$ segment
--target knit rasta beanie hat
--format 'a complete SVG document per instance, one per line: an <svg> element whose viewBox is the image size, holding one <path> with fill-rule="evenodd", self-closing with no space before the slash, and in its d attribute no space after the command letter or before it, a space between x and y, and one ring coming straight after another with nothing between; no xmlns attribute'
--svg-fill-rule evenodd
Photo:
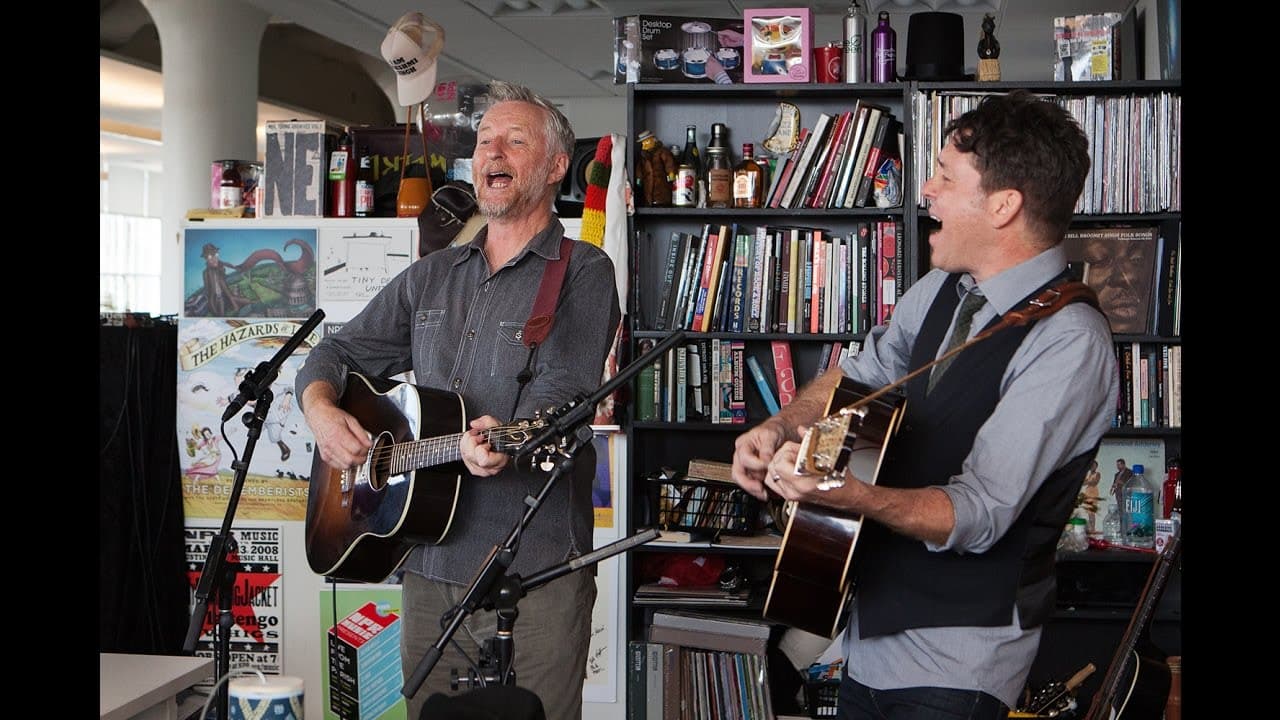
<svg viewBox="0 0 1280 720"><path fill-rule="evenodd" d="M587 185L584 202L580 240L584 241L599 247L603 245L605 226L605 216L606 196L610 178L612 142L611 135L604 135L599 140L594 158L587 166L585 171Z"/></svg>

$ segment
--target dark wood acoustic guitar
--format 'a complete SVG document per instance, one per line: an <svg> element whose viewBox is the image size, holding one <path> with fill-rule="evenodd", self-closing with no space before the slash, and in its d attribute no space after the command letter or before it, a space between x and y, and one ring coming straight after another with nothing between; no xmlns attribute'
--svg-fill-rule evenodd
<svg viewBox="0 0 1280 720"><path fill-rule="evenodd" d="M1139 640L1146 636L1153 615L1180 552L1180 538L1174 536L1159 555L1149 575L1136 607L1101 686L1094 695L1085 720L1158 720L1163 716L1168 697L1171 677L1167 662L1140 651Z"/></svg>
<svg viewBox="0 0 1280 720"><path fill-rule="evenodd" d="M817 504L790 501L773 503L774 518L786 523L763 613L764 617L816 634L833 638L839 627L852 583L854 553L863 517ZM881 392L845 377L827 402L826 416L812 425L801 442L796 473L822 476L821 487L842 486L846 468L861 481L875 483L889 442L901 423L906 398L895 392Z"/></svg>
<svg viewBox="0 0 1280 720"><path fill-rule="evenodd" d="M375 583L384 581L400 565L415 544L441 542L450 529L465 468L460 461L460 439L469 427L465 404L458 394L351 372L338 406L352 414L369 433L372 446L363 464L355 468L333 468L322 459L318 450L314 451L305 522L305 546L308 562L315 573L342 580ZM544 423L537 420L491 428L485 431L493 450L515 455Z"/></svg>

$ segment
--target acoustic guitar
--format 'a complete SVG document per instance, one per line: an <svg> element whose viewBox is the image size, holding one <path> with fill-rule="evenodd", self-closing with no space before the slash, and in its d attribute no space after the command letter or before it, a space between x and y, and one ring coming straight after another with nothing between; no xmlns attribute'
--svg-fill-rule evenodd
<svg viewBox="0 0 1280 720"><path fill-rule="evenodd" d="M774 504L774 517L786 523L763 613L764 617L816 634L833 637L839 628L852 583L853 560L863 516L816 504L791 501ZM795 473L821 476L820 487L833 488L843 484L846 468L861 481L875 483L890 440L897 431L903 416L905 397L895 392L881 392L845 377L827 402L826 415L810 427L802 440Z"/></svg>
<svg viewBox="0 0 1280 720"><path fill-rule="evenodd" d="M1162 717L1167 702L1171 679L1167 663L1138 651L1139 639L1146 635L1155 609L1180 551L1180 538L1174 536L1158 557L1149 575L1136 607L1101 686L1094 696L1085 720L1143 720Z"/></svg>
<svg viewBox="0 0 1280 720"><path fill-rule="evenodd" d="M318 448L314 453L305 520L305 546L308 562L315 573L342 580L375 583L384 581L402 562L415 544L441 542L450 529L465 468L461 463L460 441L468 426L466 407L458 394L350 372L339 406L353 415L368 432L372 445L360 467L333 468L321 458ZM485 431L493 450L515 455L545 423L540 419L491 428Z"/></svg>

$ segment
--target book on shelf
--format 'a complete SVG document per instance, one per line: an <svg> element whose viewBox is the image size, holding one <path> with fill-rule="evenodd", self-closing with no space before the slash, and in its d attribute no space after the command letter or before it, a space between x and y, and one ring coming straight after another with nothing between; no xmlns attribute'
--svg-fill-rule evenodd
<svg viewBox="0 0 1280 720"><path fill-rule="evenodd" d="M636 386L635 419L639 421L652 421L658 419L656 397L660 395L655 389L655 383L660 382L661 370L660 364L654 363L643 368L637 375ZM656 341L651 338L642 338L636 343L641 358L656 345Z"/></svg>
<svg viewBox="0 0 1280 720"><path fill-rule="evenodd" d="M829 193L835 172L834 166L838 161L840 143L849 125L851 112L841 112L836 115L825 146L817 160L816 178L811 189L802 206L812 208L819 208L826 207L823 193Z"/></svg>
<svg viewBox="0 0 1280 720"><path fill-rule="evenodd" d="M649 640L705 649L765 655L771 627L766 622L736 617L730 617L690 611L664 610L652 613L649 628Z"/></svg>
<svg viewBox="0 0 1280 720"><path fill-rule="evenodd" d="M696 457L690 459L687 464L686 477L690 479L696 479L733 484L732 473L732 463Z"/></svg>
<svg viewBox="0 0 1280 720"><path fill-rule="evenodd" d="M891 113L888 107L867 102L867 114L862 133L859 139L859 144L854 153L851 175L847 185L846 192L839 206L847 209L855 207L855 202L861 179L864 175L868 157L870 156L874 135L883 117Z"/></svg>
<svg viewBox="0 0 1280 720"><path fill-rule="evenodd" d="M1117 226L1070 228L1063 239L1068 260L1083 263L1082 280L1097 293L1099 305L1110 321L1112 332L1118 334L1152 334L1152 309L1157 268L1159 227L1153 226L1121 227Z"/></svg>
<svg viewBox="0 0 1280 720"><path fill-rule="evenodd" d="M1158 260L1155 286L1154 317L1155 333L1162 337L1177 336L1175 324L1175 308L1178 295L1178 281L1180 246L1180 239L1161 234L1158 241Z"/></svg>
<svg viewBox="0 0 1280 720"><path fill-rule="evenodd" d="M679 289L677 285L680 267L683 263L682 253L688 253L688 244L685 238L685 233L673 231L670 235L663 273L659 308L654 327L658 330L666 329L673 315L676 298Z"/></svg>
<svg viewBox="0 0 1280 720"><path fill-rule="evenodd" d="M809 177L812 173L817 155L825 144L833 116L825 112L821 112L816 120L794 170L788 187L781 200L780 207L785 208L798 208L803 200L803 192L808 185Z"/></svg>
<svg viewBox="0 0 1280 720"><path fill-rule="evenodd" d="M747 365L757 389L770 416L780 411L780 406L758 360L753 356L748 355L746 359Z"/></svg>
<svg viewBox="0 0 1280 720"><path fill-rule="evenodd" d="M797 389L797 384L792 359L790 344L784 340L773 340L771 346L780 407L786 407L795 397Z"/></svg>
<svg viewBox="0 0 1280 720"><path fill-rule="evenodd" d="M780 534L768 532L746 535L733 535L723 534L716 539L715 544L732 547L743 547L776 548L780 547L782 538Z"/></svg>
<svg viewBox="0 0 1280 720"><path fill-rule="evenodd" d="M637 604L666 605L685 604L689 605L739 607L748 605L751 599L751 591L749 587L736 590L725 590L716 585L701 586L675 585L668 585L657 583L647 583L637 586L634 595L634 600Z"/></svg>
<svg viewBox="0 0 1280 720"><path fill-rule="evenodd" d="M855 207L876 207L872 193L877 175L880 171L883 160L892 162L897 144L898 133L901 124L890 114L884 114L876 128L854 202Z"/></svg>
<svg viewBox="0 0 1280 720"><path fill-rule="evenodd" d="M789 183L803 149L807 143L810 133L808 128L801 128L796 146L787 156L769 197L767 207L776 208L780 207L782 197Z"/></svg>

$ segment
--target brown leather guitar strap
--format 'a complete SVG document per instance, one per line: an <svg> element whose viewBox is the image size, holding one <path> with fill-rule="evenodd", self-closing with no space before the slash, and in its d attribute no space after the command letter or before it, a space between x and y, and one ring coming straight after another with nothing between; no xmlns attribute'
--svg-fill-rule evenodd
<svg viewBox="0 0 1280 720"><path fill-rule="evenodd" d="M575 240L565 237L561 238L559 258L546 262L538 291L532 307L530 316L526 322L522 331L522 342L529 351L524 369L517 374L518 389L510 416L514 418L520 397L526 385L532 378L532 363L537 348L548 336L554 322L554 313Z"/></svg>
<svg viewBox="0 0 1280 720"><path fill-rule="evenodd" d="M571 239L562 237L560 245L560 257L556 260L548 261L545 267L540 286L532 308L530 317L525 324L523 332L523 344L532 350L543 342L548 335L554 320L554 312L574 243Z"/></svg>
<svg viewBox="0 0 1280 720"><path fill-rule="evenodd" d="M1075 281L1066 281L1047 288L1020 308L1016 308L1005 313L996 324L975 335L966 342L895 381L865 396L846 409L861 407L907 382L918 375L1000 330L1008 327L1024 325L1030 321L1049 316L1078 299L1085 301L1097 308L1098 302L1094 290L1083 282Z"/></svg>

